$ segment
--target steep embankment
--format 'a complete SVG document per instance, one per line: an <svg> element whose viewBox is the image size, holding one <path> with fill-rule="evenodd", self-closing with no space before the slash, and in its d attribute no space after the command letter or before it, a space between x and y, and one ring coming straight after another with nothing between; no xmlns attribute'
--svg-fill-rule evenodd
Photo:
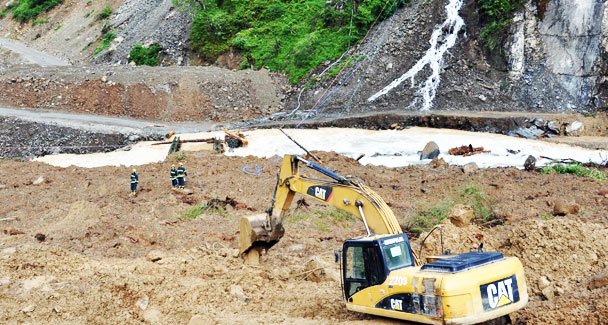
<svg viewBox="0 0 608 325"><path fill-rule="evenodd" d="M298 107L298 99L304 109L314 107L316 112L323 114L346 114L352 112L369 112L391 110L420 110L423 106L423 89L427 83L436 83L438 78L430 78L432 69L438 69L440 81L432 109L445 110L544 111L593 111L605 107L608 93L605 85L608 24L604 16L605 4L600 0L536 1L528 1L516 10L512 24L503 33L509 33L494 51L488 50L480 34L486 23L480 15L479 1L465 0L458 11L466 25L456 32L457 23L441 25L449 18L454 19L454 7L459 1L419 0L401 8L397 13L374 28L367 39L350 53L351 61L337 78L326 77L309 89L305 89L300 97L296 92L287 107ZM433 66L432 59L416 74L411 74L399 85L373 101L367 99L418 65L429 49L433 31L437 36L437 52L450 41L450 34L457 33L456 43L441 57L433 53L440 64Z"/></svg>

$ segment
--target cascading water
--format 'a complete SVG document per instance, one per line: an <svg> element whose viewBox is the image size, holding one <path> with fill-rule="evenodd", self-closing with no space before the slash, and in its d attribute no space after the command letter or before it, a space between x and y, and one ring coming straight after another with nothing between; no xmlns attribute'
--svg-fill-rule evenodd
<svg viewBox="0 0 608 325"><path fill-rule="evenodd" d="M446 7L447 19L440 25L438 25L432 33L430 41L430 46L423 57L409 70L400 77L378 92L367 99L371 102L387 93L407 79L411 78L411 87L415 86L415 77L427 64L431 70L431 73L424 83L419 84L417 94L421 96L423 100L422 111L428 111L432 105L434 99L436 95L436 91L440 81L440 72L444 62L443 57L446 52L455 45L457 38L459 32L464 25L464 20L459 16L459 12L464 0L450 0ZM411 104L415 105L418 99Z"/></svg>

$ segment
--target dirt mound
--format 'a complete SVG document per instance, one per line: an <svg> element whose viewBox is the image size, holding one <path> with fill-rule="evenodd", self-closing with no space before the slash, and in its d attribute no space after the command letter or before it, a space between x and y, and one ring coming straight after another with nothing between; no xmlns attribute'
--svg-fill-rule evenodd
<svg viewBox="0 0 608 325"><path fill-rule="evenodd" d="M210 120L227 122L234 121L243 121L272 113L282 108L282 87L287 84L285 79L265 71L234 71L211 67L158 68L121 66L111 67L98 67L40 68L36 69L13 67L0 76L0 104L16 107L45 108L104 115L125 116L137 118L170 121Z"/></svg>
<svg viewBox="0 0 608 325"><path fill-rule="evenodd" d="M454 252L466 252L477 248L479 243L483 242L486 251L499 251L508 256L515 256L520 259L525 269L529 294L531 298L530 306L517 314L517 318L532 324L557 322L566 323L604 324L608 319L608 302L605 298L608 293L608 287L591 290L589 286L594 275L600 273L608 264L608 255L605 249L608 244L608 229L605 224L590 223L582 223L578 220L558 217L550 220L526 220L510 225L484 229L477 226L459 228L446 221L442 224L444 246ZM439 233L437 232L427 239L423 256L439 253L440 241ZM582 299L589 303L581 305L575 301ZM551 310L549 315L544 309Z"/></svg>
<svg viewBox="0 0 608 325"><path fill-rule="evenodd" d="M193 318L212 323L378 323L381 319L346 311L342 303L340 283L332 276L339 270L333 262L334 250L339 249L344 239L364 234L362 223L354 218L338 218L325 208L307 199L308 207L293 208L285 223L286 236L264 256L259 267L244 266L236 257L239 218L252 212L242 206L262 211L269 206L276 178L278 160L249 157L228 157L201 152L186 154L184 161L188 171L187 186L194 191L186 200L171 190L168 172L174 157L165 162L140 166L140 191L136 197L129 196L129 169L116 167L93 168L58 168L38 163L0 160L0 322L62 323L187 323ZM586 289L592 277L606 267L608 200L598 194L605 184L567 175L546 175L511 169L487 169L465 176L459 168L419 166L392 169L358 164L355 160L330 153L317 153L328 168L360 177L386 200L404 223L420 210L460 193L464 184L476 184L495 200L497 209L505 210L506 225L489 228L444 226L445 246L456 252L467 251L478 244L477 234L481 233L486 250L498 250L509 256L519 256L525 268L531 297L531 303L515 316L526 323L605 324L607 288ZM547 203L567 195L582 207L577 217L546 217L551 208ZM243 174L241 167L256 163L264 170L257 176ZM208 202L231 197L242 205L212 206ZM547 278L549 290L541 289L543 275ZM439 250L431 244L424 252L431 253ZM437 244L438 238L433 234L428 243ZM38 176L43 176L44 182L33 185ZM187 217L196 211L202 212L197 218ZM303 167L302 172L313 176L312 172Z"/></svg>

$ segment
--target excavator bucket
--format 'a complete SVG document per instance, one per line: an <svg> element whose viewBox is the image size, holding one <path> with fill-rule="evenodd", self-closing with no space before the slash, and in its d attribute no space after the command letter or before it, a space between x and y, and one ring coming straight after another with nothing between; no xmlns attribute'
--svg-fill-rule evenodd
<svg viewBox="0 0 608 325"><path fill-rule="evenodd" d="M284 234L284 229L280 223L273 222L271 217L266 214L259 214L250 216L242 217L240 221L239 252L241 256L246 257L251 252L258 254L263 249L267 250L279 241Z"/></svg>

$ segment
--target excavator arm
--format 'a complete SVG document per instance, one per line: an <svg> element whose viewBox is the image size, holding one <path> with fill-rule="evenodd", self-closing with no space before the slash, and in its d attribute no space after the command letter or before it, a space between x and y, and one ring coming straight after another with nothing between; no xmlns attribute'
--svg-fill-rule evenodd
<svg viewBox="0 0 608 325"><path fill-rule="evenodd" d="M291 204L296 193L312 198L361 218L368 234L401 234L402 230L392 211L380 196L364 184L361 180L351 177L344 177L313 162L308 161L298 156L286 155L283 160L278 177L273 198L272 207L268 209L266 214L244 217L240 221L240 252L242 256L253 250L268 249L278 242L284 234L282 222ZM319 179L311 178L301 175L299 171L300 163L330 179Z"/></svg>

